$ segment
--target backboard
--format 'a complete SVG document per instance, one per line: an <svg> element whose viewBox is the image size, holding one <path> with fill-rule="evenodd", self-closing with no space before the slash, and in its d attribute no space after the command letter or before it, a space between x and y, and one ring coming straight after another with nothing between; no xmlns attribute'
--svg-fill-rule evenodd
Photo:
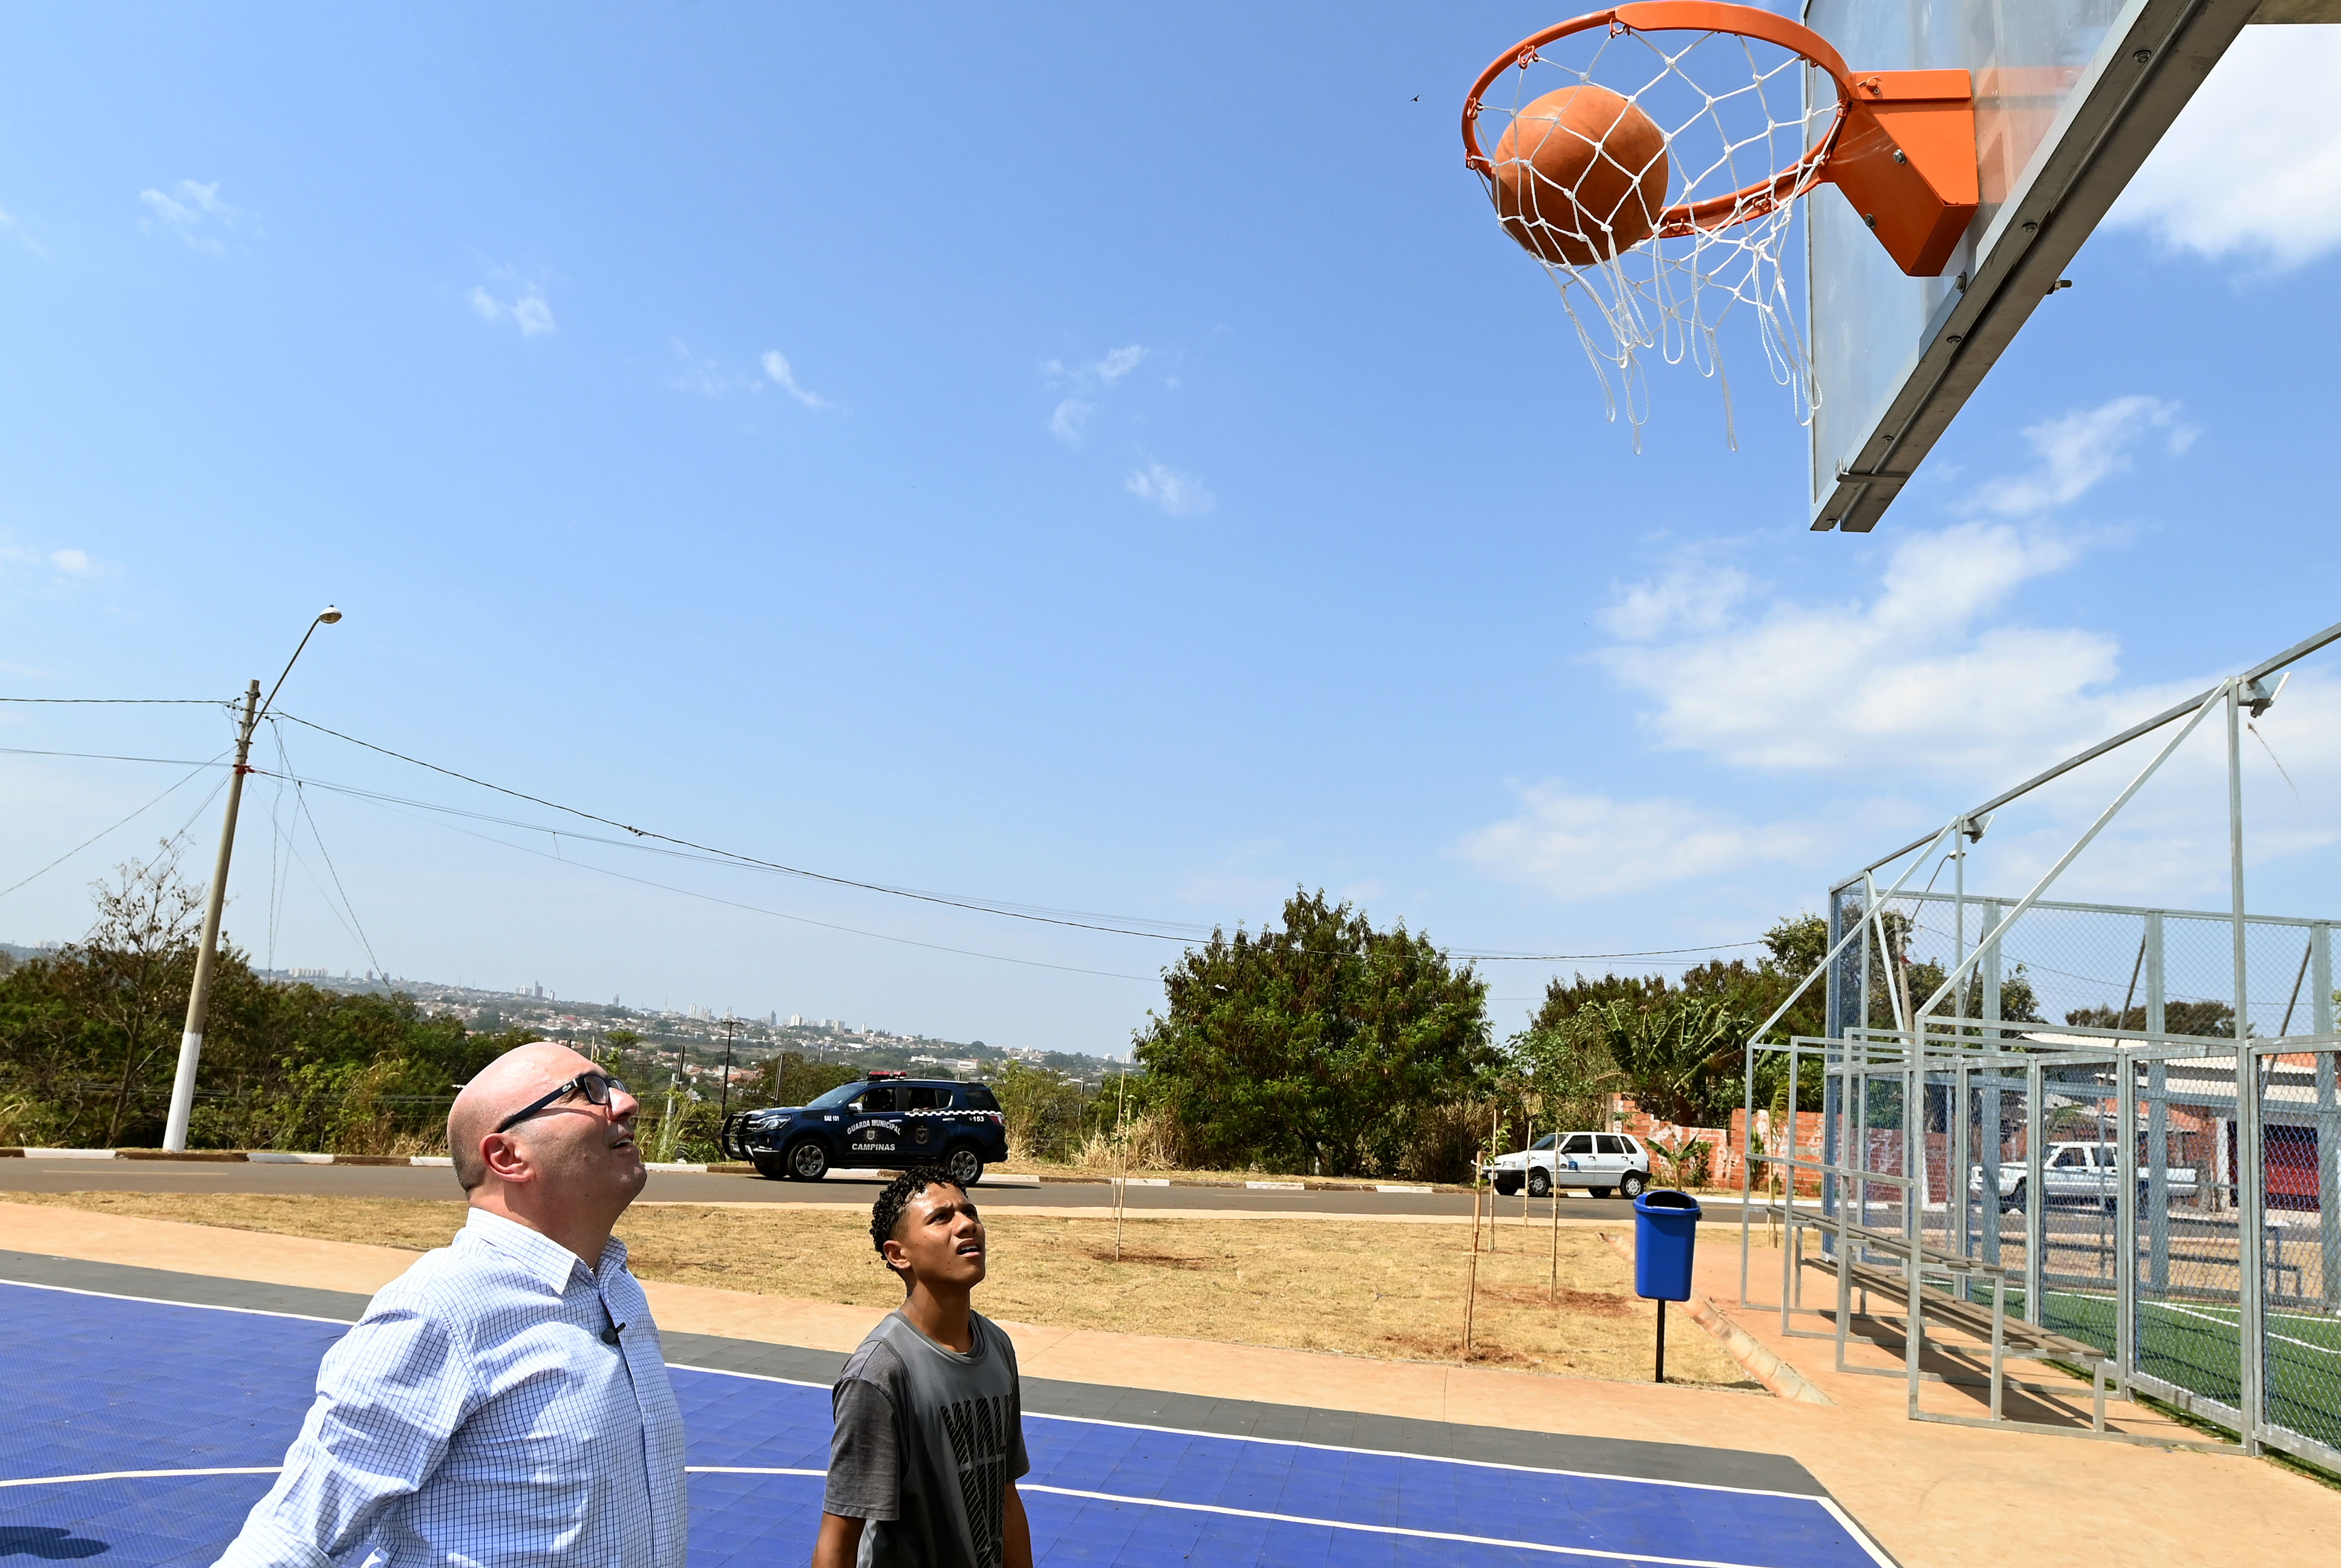
<svg viewBox="0 0 2341 1568"><path fill-rule="evenodd" d="M1940 277L1904 276L1848 202L1831 197L1807 202L1808 351L1819 396L1811 426L1811 528L1863 533L1874 528L1930 449L2014 338L2241 29L2249 23L2341 22L2341 0L1807 0L1802 20L1863 70L1963 69L1972 74L1981 205Z"/></svg>

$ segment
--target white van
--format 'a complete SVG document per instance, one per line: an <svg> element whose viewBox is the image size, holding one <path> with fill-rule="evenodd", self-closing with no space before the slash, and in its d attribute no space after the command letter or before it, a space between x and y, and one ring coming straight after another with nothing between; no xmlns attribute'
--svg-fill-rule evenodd
<svg viewBox="0 0 2341 1568"><path fill-rule="evenodd" d="M1530 1195L1544 1196L1556 1186L1587 1188L1594 1197L1609 1197L1613 1191L1629 1199L1639 1197L1650 1184L1649 1154L1634 1136L1619 1133L1569 1132L1543 1135L1529 1150L1500 1155L1481 1169L1480 1174L1490 1180L1497 1193L1510 1196L1525 1188Z"/></svg>

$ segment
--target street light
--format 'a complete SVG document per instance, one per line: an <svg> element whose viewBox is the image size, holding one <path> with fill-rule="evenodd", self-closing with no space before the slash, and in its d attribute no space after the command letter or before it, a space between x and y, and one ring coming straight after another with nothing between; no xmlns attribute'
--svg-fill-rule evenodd
<svg viewBox="0 0 2341 1568"><path fill-rule="evenodd" d="M248 757L254 732L318 625L337 624L344 616L337 607L329 604L314 617L264 703L257 679L250 681L245 694L224 822L192 984L164 1138L165 1151L184 1151L195 1083L207 1020L208 1003L244 777L249 773Z"/></svg>

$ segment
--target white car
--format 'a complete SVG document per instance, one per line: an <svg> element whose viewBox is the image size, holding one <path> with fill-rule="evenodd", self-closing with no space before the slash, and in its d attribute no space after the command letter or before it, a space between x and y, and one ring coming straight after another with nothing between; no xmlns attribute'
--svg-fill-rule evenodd
<svg viewBox="0 0 2341 1568"><path fill-rule="evenodd" d="M1512 1195L1525 1188L1530 1195L1544 1196L1557 1187L1584 1187L1595 1197L1609 1197L1613 1191L1629 1199L1638 1197L1650 1185L1649 1154L1634 1136L1619 1133L1569 1132L1547 1134L1536 1141L1529 1150L1499 1155L1479 1173L1490 1181L1499 1194Z"/></svg>
<svg viewBox="0 0 2341 1568"><path fill-rule="evenodd" d="M2043 1202L2050 1205L2080 1203L2101 1207L2107 1213L2114 1213L2119 1187L2118 1148L2112 1144L2049 1143L2043 1157ZM2027 1207L2027 1164L2017 1161L2002 1163L1997 1169L1998 1208L2003 1214ZM2192 1202L2197 1191L2197 1174L2192 1167L2168 1166L2164 1173L2167 1202ZM2143 1212L2149 1202L2150 1180L2142 1170L2136 1177L2138 1208ZM1980 1194L1984 1173L1979 1166L1969 1173L1969 1192Z"/></svg>

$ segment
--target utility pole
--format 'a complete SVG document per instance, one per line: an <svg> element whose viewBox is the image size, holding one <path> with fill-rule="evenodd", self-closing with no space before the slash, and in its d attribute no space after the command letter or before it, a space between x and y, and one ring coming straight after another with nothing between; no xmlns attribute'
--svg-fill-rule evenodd
<svg viewBox="0 0 2341 1568"><path fill-rule="evenodd" d="M163 1146L167 1151L184 1151L194 1091L204 1034L226 884L244 775L249 772L248 756L258 716L261 685L256 678L249 682L244 702L223 826L211 882L168 1112Z"/></svg>
<svg viewBox="0 0 2341 1568"><path fill-rule="evenodd" d="M168 1112L163 1146L173 1153L184 1151L202 1048L207 1024L208 1001L216 959L220 927L244 778L249 772L248 756L256 726L318 624L334 624L343 617L339 609L328 604L314 620L264 703L257 678L248 683L214 874L211 882Z"/></svg>

